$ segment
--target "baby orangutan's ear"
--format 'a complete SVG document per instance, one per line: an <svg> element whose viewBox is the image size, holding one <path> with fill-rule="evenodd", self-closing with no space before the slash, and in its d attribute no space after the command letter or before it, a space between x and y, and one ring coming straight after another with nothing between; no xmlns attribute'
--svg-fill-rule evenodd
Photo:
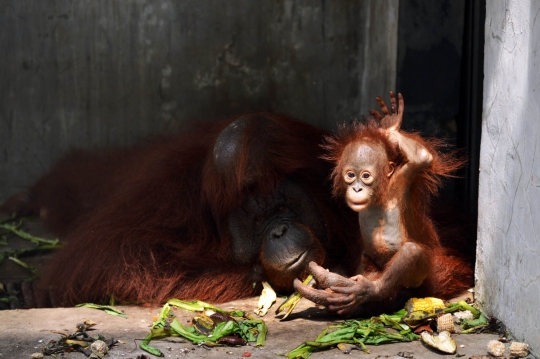
<svg viewBox="0 0 540 359"><path fill-rule="evenodd" d="M395 168L395 163L391 161L389 162L388 163L388 170L387 177L391 177L394 172Z"/></svg>

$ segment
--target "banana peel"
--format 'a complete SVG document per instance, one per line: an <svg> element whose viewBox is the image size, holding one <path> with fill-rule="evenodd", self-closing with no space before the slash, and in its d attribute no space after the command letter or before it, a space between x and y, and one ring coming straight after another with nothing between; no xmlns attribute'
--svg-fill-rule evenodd
<svg viewBox="0 0 540 359"><path fill-rule="evenodd" d="M429 321L429 320L437 317L437 313L432 313L422 310L417 310L419 311L415 311L407 313L402 319L402 321L410 327L413 328L419 327Z"/></svg>
<svg viewBox="0 0 540 359"><path fill-rule="evenodd" d="M192 324L195 330L199 333L207 336L211 335L215 327L215 323L214 322L210 317L203 314L204 315L196 316L192 319Z"/></svg>
<svg viewBox="0 0 540 359"><path fill-rule="evenodd" d="M302 297L302 295L296 291L288 297L278 308L275 313L277 315L281 313L282 311L286 310L285 314L280 320L286 319L293 310L298 303ZM315 285L315 281L312 275L309 275L303 282L304 285L313 286Z"/></svg>
<svg viewBox="0 0 540 359"><path fill-rule="evenodd" d="M258 307L254 311L257 315L261 317L267 314L269 309L276 300L277 297L275 292L269 283L262 281L263 288L258 303Z"/></svg>

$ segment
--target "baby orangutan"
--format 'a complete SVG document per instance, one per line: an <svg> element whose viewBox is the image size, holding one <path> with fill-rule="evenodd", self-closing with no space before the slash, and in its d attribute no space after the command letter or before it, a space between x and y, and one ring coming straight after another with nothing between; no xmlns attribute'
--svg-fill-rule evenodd
<svg viewBox="0 0 540 359"><path fill-rule="evenodd" d="M467 288L468 284L452 283L457 277L472 276L472 272L461 268L454 279L453 267L459 260L444 253L432 221L428 215L429 198L435 193L440 182L439 176L448 175L462 164L460 160L438 153L436 141L427 141L414 134L407 134L400 131L404 109L403 97L390 92L391 108L378 96L377 100L384 116L376 111L371 111L373 118L363 124L357 123L344 127L339 135L327 139L325 146L329 153L326 158L336 164L332 176L334 197L345 197L348 206L358 214L363 250L358 275L348 278L326 271L311 261L310 270L316 279L319 290L305 286L297 279L294 284L297 291L311 301L326 306L328 311L343 315L350 315L372 310L366 308L365 303L372 302L379 307L388 307L396 303L396 298L411 294L420 295L450 295ZM436 288L446 284L445 293ZM462 268L467 266L460 263Z"/></svg>

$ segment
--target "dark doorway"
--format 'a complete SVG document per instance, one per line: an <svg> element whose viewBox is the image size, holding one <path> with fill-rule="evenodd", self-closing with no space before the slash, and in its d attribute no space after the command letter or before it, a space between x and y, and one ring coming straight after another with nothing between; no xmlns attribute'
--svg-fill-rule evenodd
<svg viewBox="0 0 540 359"><path fill-rule="evenodd" d="M448 181L439 201L445 206L452 206L467 224L465 249L473 256L475 249L477 213L479 158L483 87L483 65L485 2L476 0L451 0L433 2L429 0L401 0L399 9L397 83L397 89L405 95L407 109L404 129L419 131L427 135L433 135L446 138L449 143L462 150L468 161L467 166L457 174L460 178Z"/></svg>

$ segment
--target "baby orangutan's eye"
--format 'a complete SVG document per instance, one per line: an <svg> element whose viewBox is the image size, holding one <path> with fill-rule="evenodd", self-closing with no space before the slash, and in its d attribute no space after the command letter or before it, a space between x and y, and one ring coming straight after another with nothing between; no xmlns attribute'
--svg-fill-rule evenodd
<svg viewBox="0 0 540 359"><path fill-rule="evenodd" d="M373 184L374 180L373 176L368 172L366 171L361 173L360 177L362 181L363 182L367 185Z"/></svg>
<svg viewBox="0 0 540 359"><path fill-rule="evenodd" d="M346 173L345 171L344 178L345 182L349 184L353 182L356 178L356 174L352 171L347 171Z"/></svg>

